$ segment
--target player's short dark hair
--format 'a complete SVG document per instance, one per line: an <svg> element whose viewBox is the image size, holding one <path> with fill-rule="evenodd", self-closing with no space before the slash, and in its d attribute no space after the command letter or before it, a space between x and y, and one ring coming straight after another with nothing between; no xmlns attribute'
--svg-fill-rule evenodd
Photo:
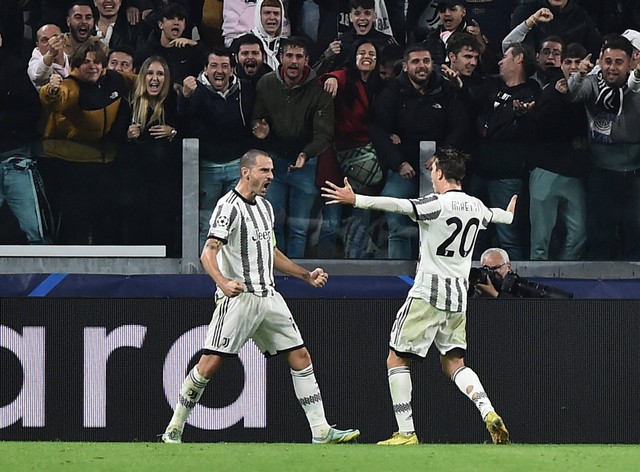
<svg viewBox="0 0 640 472"><path fill-rule="evenodd" d="M245 167L250 169L255 167L257 160L258 156L265 156L270 157L268 153L264 151L256 149L250 149L242 155L239 166L240 168Z"/></svg>
<svg viewBox="0 0 640 472"><path fill-rule="evenodd" d="M569 43L564 49L563 47L562 60L569 58L577 58L584 59L588 54L587 50L582 44L578 43Z"/></svg>
<svg viewBox="0 0 640 472"><path fill-rule="evenodd" d="M304 38L299 36L292 36L288 38L283 38L280 43L280 51L279 49L280 54L284 54L288 49L293 48L302 48L308 57L309 51L309 45L308 41Z"/></svg>
<svg viewBox="0 0 640 472"><path fill-rule="evenodd" d="M266 56L266 52L264 48L264 45L260 39L256 35L249 33L240 36L234 40L232 44L233 51L237 56L239 53L240 47L244 45L252 45L256 44L259 45L261 51L263 56Z"/></svg>
<svg viewBox="0 0 640 472"><path fill-rule="evenodd" d="M230 63L231 67L235 67L236 63L234 54L232 50L227 48L214 48L207 53L206 62L205 66L207 66L209 62L209 56L214 55L221 57L225 57L229 58Z"/></svg>
<svg viewBox="0 0 640 472"><path fill-rule="evenodd" d="M455 181L459 183L463 180L466 172L466 162L470 159L470 155L454 148L446 147L437 150L434 154L436 168L442 171L445 179Z"/></svg>
<svg viewBox="0 0 640 472"><path fill-rule="evenodd" d="M95 52L96 60L102 64L103 68L107 68L108 59L99 40L89 39L83 43L75 50L70 59L70 66L73 68L79 68L84 62L88 53Z"/></svg>
<svg viewBox="0 0 640 472"><path fill-rule="evenodd" d="M433 55L430 50L429 47L423 42L418 42L420 43L415 43L407 47L404 52L403 58L406 62L408 59L410 54L416 52L425 52L423 51L429 52L432 57Z"/></svg>
<svg viewBox="0 0 640 472"><path fill-rule="evenodd" d="M350 10L354 10L358 8L366 9L370 9L371 10L375 9L375 0L351 0L350 3Z"/></svg>
<svg viewBox="0 0 640 472"><path fill-rule="evenodd" d="M452 53L457 54L462 51L465 47L470 49L475 52L480 53L481 47L479 42L474 36L469 33L461 31L456 33L452 34L447 42L447 53Z"/></svg>

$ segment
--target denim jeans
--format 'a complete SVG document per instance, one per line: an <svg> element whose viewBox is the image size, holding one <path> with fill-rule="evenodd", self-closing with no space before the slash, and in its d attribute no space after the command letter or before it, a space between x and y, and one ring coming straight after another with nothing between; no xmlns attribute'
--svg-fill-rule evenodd
<svg viewBox="0 0 640 472"><path fill-rule="evenodd" d="M488 207L497 207L502 209L506 209L511 197L516 194L521 198L524 186L524 180L518 178L496 179L489 179L473 175L469 187L469 194L481 199ZM500 224L496 224L495 229L500 247L507 251L510 259L519 261L524 259L522 239L520 234L521 226L518 220L518 206L516 206L516 217L511 225ZM479 237L474 255L474 259L479 258L479 252L489 247L485 237ZM484 236L484 232L479 233Z"/></svg>
<svg viewBox="0 0 640 472"><path fill-rule="evenodd" d="M203 248L209 229L209 222L214 208L220 198L235 187L240 177L240 158L226 163L199 167L199 229L200 235L199 240L200 248Z"/></svg>
<svg viewBox="0 0 640 472"><path fill-rule="evenodd" d="M340 205L324 205L322 212L322 221L319 238L318 249L318 258L334 258L336 254L338 236L342 234L342 238L344 245L344 254L345 258L354 259L364 259L367 255L368 244L370 239L369 234L370 213L368 210L353 208L348 209ZM342 226L343 216L351 210L345 221L344 228Z"/></svg>
<svg viewBox="0 0 640 472"><path fill-rule="evenodd" d="M309 158L303 168L294 172L288 172L289 161L272 155L274 167L274 180L268 188L266 196L274 208L275 218L275 233L278 248L291 258L304 258L310 217L316 199L318 195L318 191L315 185L315 177L317 161L316 157Z"/></svg>
<svg viewBox="0 0 640 472"><path fill-rule="evenodd" d="M578 260L582 255L586 242L586 206L585 193L582 181L578 178L565 176L540 168L536 168L531 171L529 182L530 204L531 239L530 260L549 260L549 249L555 227L558 222L564 223L565 234L559 246L558 260Z"/></svg>
<svg viewBox="0 0 640 472"><path fill-rule="evenodd" d="M29 244L48 244L43 235L42 224L36 190L32 173L33 160L25 157L15 156L17 154L26 154L13 151L0 153L0 208L6 202L12 212L17 219L21 229L25 234Z"/></svg>
<svg viewBox="0 0 640 472"><path fill-rule="evenodd" d="M318 31L317 32L320 17L319 8L317 4L312 0L303 0L300 10L298 22L298 30L308 37L314 42L317 41Z"/></svg>
<svg viewBox="0 0 640 472"><path fill-rule="evenodd" d="M392 259L411 260L414 247L417 247L418 235L418 231L417 224L407 216L388 212L387 211L386 216L388 228L388 258ZM418 197L418 191L419 179L417 176L412 179L403 179L400 174L389 170L387 173L387 181L380 195L399 198L414 198Z"/></svg>

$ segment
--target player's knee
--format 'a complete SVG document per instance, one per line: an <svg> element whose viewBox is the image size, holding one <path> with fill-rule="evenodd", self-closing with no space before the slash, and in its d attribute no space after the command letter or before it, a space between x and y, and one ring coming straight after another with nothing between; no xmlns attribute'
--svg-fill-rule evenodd
<svg viewBox="0 0 640 472"><path fill-rule="evenodd" d="M211 354L212 355L203 354L200 359L197 366L198 373L206 379L210 379L220 367L224 363L224 358L220 356Z"/></svg>
<svg viewBox="0 0 640 472"><path fill-rule="evenodd" d="M398 356L394 350L390 350L386 361L387 369L406 366L410 365L410 360L402 357Z"/></svg>
<svg viewBox="0 0 640 472"><path fill-rule="evenodd" d="M302 370L310 366L312 362L311 357L308 350L304 347L292 351L287 354L287 359L290 366L293 370Z"/></svg>

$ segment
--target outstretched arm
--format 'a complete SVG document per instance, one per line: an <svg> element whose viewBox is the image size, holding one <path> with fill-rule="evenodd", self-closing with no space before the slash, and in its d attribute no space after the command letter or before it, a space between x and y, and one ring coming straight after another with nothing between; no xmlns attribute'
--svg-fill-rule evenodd
<svg viewBox="0 0 640 472"><path fill-rule="evenodd" d="M410 200L397 198L377 196L375 197L355 194L346 177L344 180L345 187L339 187L335 184L329 181L325 181L326 186L322 188L322 197L327 198L326 204L338 204L351 205L358 208L383 211L407 215L415 215L415 210L414 205Z"/></svg>

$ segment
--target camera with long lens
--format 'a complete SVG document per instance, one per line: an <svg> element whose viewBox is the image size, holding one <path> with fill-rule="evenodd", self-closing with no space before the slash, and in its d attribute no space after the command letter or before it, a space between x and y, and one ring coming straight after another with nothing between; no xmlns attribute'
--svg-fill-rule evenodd
<svg viewBox="0 0 640 472"><path fill-rule="evenodd" d="M494 271L485 267L471 268L469 278L470 287L473 288L476 284L481 283L485 284L489 281L501 292L505 292L510 294L515 297L526 298L570 299L573 298L573 294L561 289L530 281L522 277L511 271L507 273L502 282L497 279Z"/></svg>
<svg viewBox="0 0 640 472"><path fill-rule="evenodd" d="M529 298L569 299L573 298L573 294L569 292L539 283L533 282L519 276L513 272L509 272L504 278L502 286L500 290L505 291L516 297Z"/></svg>

